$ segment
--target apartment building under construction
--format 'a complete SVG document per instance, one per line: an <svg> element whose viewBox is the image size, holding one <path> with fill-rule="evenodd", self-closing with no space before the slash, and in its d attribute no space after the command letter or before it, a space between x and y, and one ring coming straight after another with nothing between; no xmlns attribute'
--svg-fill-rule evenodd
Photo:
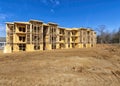
<svg viewBox="0 0 120 86"><path fill-rule="evenodd" d="M93 30L89 28L63 28L58 26L58 24L49 22L48 24L43 23L42 21L35 20L31 20L28 22L7 22L6 25L6 45L4 49L4 52L7 53L23 51L37 51L44 50L61 49L78 48L83 48L83 47L87 48L92 47L96 45L96 32Z"/></svg>

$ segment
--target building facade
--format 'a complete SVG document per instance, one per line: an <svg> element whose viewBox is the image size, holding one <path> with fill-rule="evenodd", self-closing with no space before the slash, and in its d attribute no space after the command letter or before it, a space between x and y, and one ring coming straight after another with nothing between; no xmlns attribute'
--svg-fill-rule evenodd
<svg viewBox="0 0 120 86"><path fill-rule="evenodd" d="M89 28L63 28L58 26L58 24L49 22L50 23L46 24L44 22L36 20L31 20L28 22L7 22L6 25L6 45L4 49L4 53L18 52L21 51L37 51L44 50L61 49L77 48L81 48L85 47L87 48L92 47L96 45L96 32L93 30Z"/></svg>

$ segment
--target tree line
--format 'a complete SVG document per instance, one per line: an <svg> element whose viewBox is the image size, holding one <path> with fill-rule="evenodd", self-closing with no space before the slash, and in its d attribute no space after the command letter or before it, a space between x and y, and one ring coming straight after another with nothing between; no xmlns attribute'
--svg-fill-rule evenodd
<svg viewBox="0 0 120 86"><path fill-rule="evenodd" d="M97 39L97 43L104 44L118 43L120 44L120 28L117 28L119 29L115 32L110 32L106 31L106 26L104 25L100 25L100 27L99 25L97 29L96 27L96 31L98 32Z"/></svg>

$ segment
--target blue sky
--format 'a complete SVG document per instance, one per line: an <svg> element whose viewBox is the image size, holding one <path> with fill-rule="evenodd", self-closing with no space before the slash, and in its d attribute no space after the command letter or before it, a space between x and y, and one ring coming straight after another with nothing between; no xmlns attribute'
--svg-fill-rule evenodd
<svg viewBox="0 0 120 86"><path fill-rule="evenodd" d="M117 30L120 26L120 0L1 0L0 3L0 36L5 36L5 22L18 21L28 21L31 19L41 20L47 23L48 22L53 22L57 23L62 27L70 27L68 28L75 27L90 27L94 29L98 27L100 25L106 25L107 29L107 31L113 31L113 30L117 31Z"/></svg>

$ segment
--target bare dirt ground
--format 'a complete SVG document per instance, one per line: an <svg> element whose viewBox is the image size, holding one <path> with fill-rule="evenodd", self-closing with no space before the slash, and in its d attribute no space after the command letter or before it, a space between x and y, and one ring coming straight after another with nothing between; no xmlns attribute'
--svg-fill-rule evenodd
<svg viewBox="0 0 120 86"><path fill-rule="evenodd" d="M118 45L113 45L115 46L109 45L97 45L97 47L93 48L74 49L54 50L50 51L32 52L24 52L8 54L2 54L2 52L0 52L0 86L120 86L120 46Z"/></svg>

